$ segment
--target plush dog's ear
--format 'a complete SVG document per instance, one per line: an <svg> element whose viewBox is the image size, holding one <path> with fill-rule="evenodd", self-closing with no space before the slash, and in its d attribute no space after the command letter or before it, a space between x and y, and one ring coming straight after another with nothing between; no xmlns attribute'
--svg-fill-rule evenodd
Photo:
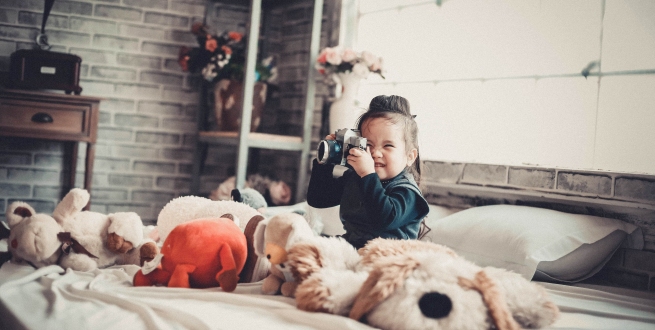
<svg viewBox="0 0 655 330"><path fill-rule="evenodd" d="M7 223L10 229L15 226L21 221L25 218L30 217L36 213L32 207L26 203L22 202L12 202L6 212Z"/></svg>
<svg viewBox="0 0 655 330"><path fill-rule="evenodd" d="M265 257L265 233L267 226L271 219L265 219L267 220L260 221L255 230L253 237L253 246L256 254L261 257Z"/></svg>
<svg viewBox="0 0 655 330"><path fill-rule="evenodd" d="M471 280L459 277L458 280L459 285L466 289L473 289L481 293L483 299L498 330L517 330L521 329L520 325L515 321L511 313L503 296L495 282L482 270L475 274L475 278Z"/></svg>
<svg viewBox="0 0 655 330"><path fill-rule="evenodd" d="M288 250L295 244L304 239L315 236L313 232L309 225L303 216L293 212L293 215L290 215L302 220L295 221L291 223L291 230L288 235L286 244L285 249Z"/></svg>
<svg viewBox="0 0 655 330"><path fill-rule="evenodd" d="M300 242L294 245L289 249L287 257L288 257L290 268L296 282L301 283L311 276L314 273L318 272L323 266L322 256L315 244L308 242Z"/></svg>
<svg viewBox="0 0 655 330"><path fill-rule="evenodd" d="M369 274L369 276L360 289L350 312L349 317L355 320L360 320L363 316L393 293L398 287L402 285L411 272L419 266L419 262L408 256L399 255L384 259L376 263L374 268Z"/></svg>

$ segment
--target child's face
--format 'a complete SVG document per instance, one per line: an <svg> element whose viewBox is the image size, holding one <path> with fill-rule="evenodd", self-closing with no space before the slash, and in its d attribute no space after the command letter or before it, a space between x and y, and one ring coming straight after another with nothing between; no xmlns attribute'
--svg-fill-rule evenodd
<svg viewBox="0 0 655 330"><path fill-rule="evenodd" d="M375 171L381 180L388 180L398 175L408 166L412 165L417 156L417 149L406 150L404 130L401 124L396 124L385 118L372 118L363 123L361 135L367 139L367 145L374 161Z"/></svg>

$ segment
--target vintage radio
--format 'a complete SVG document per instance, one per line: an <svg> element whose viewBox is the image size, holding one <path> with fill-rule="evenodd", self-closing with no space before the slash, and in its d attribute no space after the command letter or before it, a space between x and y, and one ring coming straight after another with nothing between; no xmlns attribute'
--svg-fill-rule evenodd
<svg viewBox="0 0 655 330"><path fill-rule="evenodd" d="M72 54L53 52L45 50L35 49L30 50L22 49L11 54L10 61L10 65L9 84L11 88L28 89L48 89L63 90L68 94L74 93L78 96L83 89L79 86L79 79L81 63L82 59L78 56Z"/></svg>
<svg viewBox="0 0 655 330"><path fill-rule="evenodd" d="M72 54L53 52L49 51L50 47L45 30L47 20L55 0L45 0L44 9L40 34L36 38L36 42L40 49L24 49L18 50L11 54L10 59L10 67L8 87L20 89L46 89L63 90L68 94L74 93L78 96L83 89L79 86L79 79L81 63L82 59L78 56Z"/></svg>

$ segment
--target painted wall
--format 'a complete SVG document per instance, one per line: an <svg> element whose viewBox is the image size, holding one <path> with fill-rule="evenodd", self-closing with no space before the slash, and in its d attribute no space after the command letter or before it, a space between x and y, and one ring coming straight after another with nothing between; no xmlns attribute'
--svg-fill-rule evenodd
<svg viewBox="0 0 655 330"><path fill-rule="evenodd" d="M563 168L655 174L655 71L655 2L647 0L606 0L572 1L509 0L499 1L446 0L439 6L429 1L386 1L360 0L360 17L357 43L359 50L367 49L384 57L388 71L386 80L369 77L360 90L360 101L366 105L374 95L391 93L407 96L419 120L422 159L462 162L559 167ZM596 62L587 78L580 73L591 64Z"/></svg>

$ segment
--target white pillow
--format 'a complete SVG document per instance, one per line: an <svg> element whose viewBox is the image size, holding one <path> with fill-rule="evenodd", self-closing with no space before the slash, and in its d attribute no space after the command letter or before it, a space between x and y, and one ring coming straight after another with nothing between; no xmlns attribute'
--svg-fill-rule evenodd
<svg viewBox="0 0 655 330"><path fill-rule="evenodd" d="M509 205L493 205L467 209L428 223L432 230L422 239L450 247L464 257L481 266L491 266L513 270L530 281L538 270L547 278L570 282L579 281L592 275L600 269L629 234L626 247L639 249L643 248L643 235L639 228L631 224L618 220L586 215L580 215L533 207Z"/></svg>

